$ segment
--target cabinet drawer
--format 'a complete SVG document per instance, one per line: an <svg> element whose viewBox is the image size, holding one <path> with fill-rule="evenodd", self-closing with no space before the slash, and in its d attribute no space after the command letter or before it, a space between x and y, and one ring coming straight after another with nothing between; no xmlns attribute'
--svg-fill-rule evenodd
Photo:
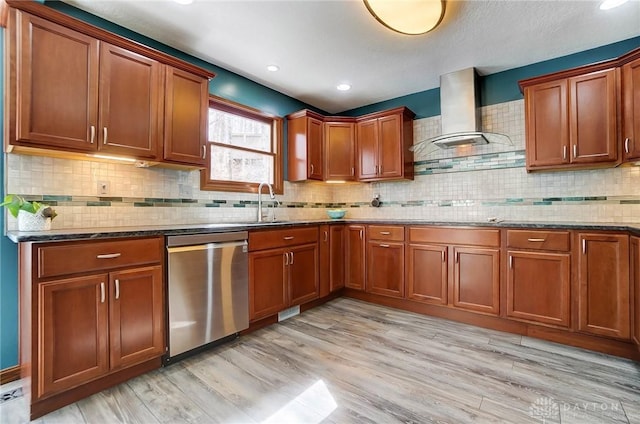
<svg viewBox="0 0 640 424"><path fill-rule="evenodd" d="M417 242L443 244L455 244L475 246L479 246L500 247L500 229L470 229L439 227L409 227L409 242Z"/></svg>
<svg viewBox="0 0 640 424"><path fill-rule="evenodd" d="M391 226L369 225L368 228L368 238L371 240L396 241L404 241L404 227L400 226Z"/></svg>
<svg viewBox="0 0 640 424"><path fill-rule="evenodd" d="M539 250L570 251L570 235L568 231L550 231L528 230L507 230L507 248L515 248Z"/></svg>
<svg viewBox="0 0 640 424"><path fill-rule="evenodd" d="M318 241L318 227L294 228L249 232L249 250L252 251L296 245L310 243L314 243Z"/></svg>
<svg viewBox="0 0 640 424"><path fill-rule="evenodd" d="M136 266L157 263L161 263L163 259L163 237L151 238L89 242L85 241L35 245L35 256L37 260L37 278L46 278L58 276L107 270L128 266Z"/></svg>

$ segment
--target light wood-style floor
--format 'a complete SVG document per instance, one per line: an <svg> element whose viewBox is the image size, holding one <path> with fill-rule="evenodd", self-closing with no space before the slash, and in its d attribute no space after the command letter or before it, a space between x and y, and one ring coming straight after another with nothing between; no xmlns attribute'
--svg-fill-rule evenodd
<svg viewBox="0 0 640 424"><path fill-rule="evenodd" d="M36 421L42 423L304 423L421 423L436 422L459 423L640 423L640 363L569 347L396 310L349 299L341 298L303 314L157 371L142 376L47 415ZM5 424L28 422L24 397L0 403L0 423ZM17 384L0 386L1 394Z"/></svg>

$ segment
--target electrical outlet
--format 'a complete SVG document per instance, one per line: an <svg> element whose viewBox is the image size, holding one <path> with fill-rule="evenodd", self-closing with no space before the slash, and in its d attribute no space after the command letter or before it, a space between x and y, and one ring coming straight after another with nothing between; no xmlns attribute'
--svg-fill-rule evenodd
<svg viewBox="0 0 640 424"><path fill-rule="evenodd" d="M99 195L109 195L110 191L110 183L107 181L99 181L97 186L97 190Z"/></svg>

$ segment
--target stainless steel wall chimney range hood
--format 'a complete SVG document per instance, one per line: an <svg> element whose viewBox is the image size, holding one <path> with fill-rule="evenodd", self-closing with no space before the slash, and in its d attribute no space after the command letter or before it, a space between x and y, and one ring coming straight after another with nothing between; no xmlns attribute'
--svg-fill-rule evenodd
<svg viewBox="0 0 640 424"><path fill-rule="evenodd" d="M434 146L444 149L466 146L484 145L491 143L513 145L507 135L483 132L481 127L481 123L479 87L477 83L477 75L474 67L462 70L446 74L440 76L441 121L442 135L417 142L411 149L415 151L421 151L430 146Z"/></svg>

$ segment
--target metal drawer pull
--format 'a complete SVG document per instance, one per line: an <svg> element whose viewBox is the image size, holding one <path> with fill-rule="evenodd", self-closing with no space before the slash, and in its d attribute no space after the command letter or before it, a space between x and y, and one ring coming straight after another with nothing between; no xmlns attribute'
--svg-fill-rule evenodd
<svg viewBox="0 0 640 424"><path fill-rule="evenodd" d="M294 238L294 236L286 236L282 238L285 240L293 240Z"/></svg>
<svg viewBox="0 0 640 424"><path fill-rule="evenodd" d="M95 257L98 259L110 259L117 258L121 256L121 253L114 253L110 254L100 254Z"/></svg>
<svg viewBox="0 0 640 424"><path fill-rule="evenodd" d="M629 146L630 138L626 138L625 141L624 145L625 147L625 151L626 153L630 153Z"/></svg>
<svg viewBox="0 0 640 424"><path fill-rule="evenodd" d="M108 137L107 127L103 127L103 144L105 144L106 146Z"/></svg>
<svg viewBox="0 0 640 424"><path fill-rule="evenodd" d="M105 286L104 282L102 282L100 283L101 299L101 303L104 303L105 301Z"/></svg>
<svg viewBox="0 0 640 424"><path fill-rule="evenodd" d="M528 241L531 242L543 242L547 239L541 238L528 238Z"/></svg>
<svg viewBox="0 0 640 424"><path fill-rule="evenodd" d="M381 231L380 234L383 235L389 235L392 234L388 231Z"/></svg>
<svg viewBox="0 0 640 424"><path fill-rule="evenodd" d="M389 245L387 244L380 244L379 246L383 248L389 248Z"/></svg>
<svg viewBox="0 0 640 424"><path fill-rule="evenodd" d="M120 287L119 279L116 279L115 282L115 298L116 300L119 299L120 293Z"/></svg>
<svg viewBox="0 0 640 424"><path fill-rule="evenodd" d="M92 125L90 128L90 143L93 144L95 140L96 130L95 126Z"/></svg>

